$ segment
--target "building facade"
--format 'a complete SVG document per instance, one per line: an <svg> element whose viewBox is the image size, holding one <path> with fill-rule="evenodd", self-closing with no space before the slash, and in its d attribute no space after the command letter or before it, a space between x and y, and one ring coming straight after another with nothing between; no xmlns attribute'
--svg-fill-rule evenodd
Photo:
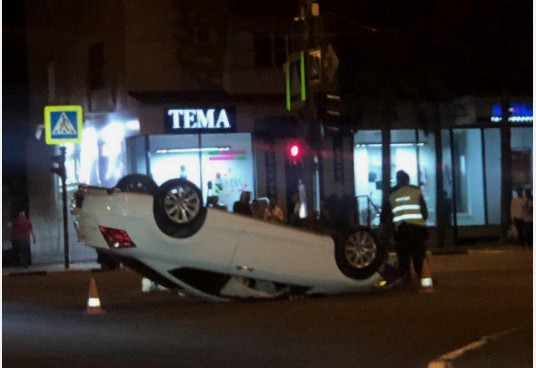
<svg viewBox="0 0 536 368"><path fill-rule="evenodd" d="M67 145L67 189L69 194L81 183L112 187L127 173L149 174L159 185L169 179L184 176L201 187L205 197L218 191L220 203L230 209L242 190L251 191L253 198L268 197L275 201L291 215L296 197L307 204L309 216L317 216L327 198L334 195L356 197L356 214L361 223L377 226L381 198L382 164L381 104L372 101L354 127L340 129L329 124L319 124L318 136L309 135L307 114L286 110L284 61L299 45L299 33L292 19L300 10L292 4L268 11L252 10L240 2L213 1L210 15L204 9L208 3L182 4L172 0L160 0L157 5L142 0L88 1L69 2L54 0L46 2L27 1L28 49L31 100L30 123L37 133L28 138L30 212L38 242L33 248L34 263L56 262L64 258L64 247L60 180L50 172L52 156L58 154L59 147L46 145L39 133L43 123L43 110L46 105L81 105L84 111L82 143ZM499 203L496 197L501 182L498 127L495 99L467 98L440 106L398 102L391 130L391 184L397 169L407 170L413 183L421 185L431 211L430 226L436 227L438 195L443 195L452 204L449 216L453 237L463 237L464 228L473 226L484 227L494 236ZM512 121L512 148L520 185L532 186L532 110L526 110L527 121ZM78 245L74 229L69 221L70 260L96 259L94 251ZM289 161L287 146L298 141L305 150L298 166ZM437 193L437 170L442 171L444 193ZM437 121L441 126L439 139L426 121ZM331 75L330 88L337 90L337 76ZM513 109L529 108L525 101L519 100ZM442 168L437 165L437 147L442 151Z"/></svg>

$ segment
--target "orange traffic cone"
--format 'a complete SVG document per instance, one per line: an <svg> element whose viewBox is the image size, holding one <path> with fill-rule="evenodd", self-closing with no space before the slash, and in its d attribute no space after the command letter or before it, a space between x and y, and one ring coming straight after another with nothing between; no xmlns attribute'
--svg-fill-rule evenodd
<svg viewBox="0 0 536 368"><path fill-rule="evenodd" d="M101 306L100 299L98 293L96 283L94 278L93 277L90 279L89 286L89 294L88 298L86 314L102 314L106 312L101 308Z"/></svg>
<svg viewBox="0 0 536 368"><path fill-rule="evenodd" d="M423 268L420 281L420 287L419 292L425 292L427 293L436 291L433 286L433 282L427 256L423 261Z"/></svg>

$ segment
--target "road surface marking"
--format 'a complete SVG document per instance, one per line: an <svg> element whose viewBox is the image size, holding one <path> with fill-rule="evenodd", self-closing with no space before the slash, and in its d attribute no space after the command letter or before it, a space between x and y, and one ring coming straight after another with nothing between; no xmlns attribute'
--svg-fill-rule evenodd
<svg viewBox="0 0 536 368"><path fill-rule="evenodd" d="M461 348L445 354L437 359L432 361L428 364L427 368L455 368L453 361L454 361L469 351L473 351L479 349L488 343L488 342L497 340L502 337L513 333L519 331L523 329L523 327L515 327L496 334L482 337L480 341L473 342Z"/></svg>

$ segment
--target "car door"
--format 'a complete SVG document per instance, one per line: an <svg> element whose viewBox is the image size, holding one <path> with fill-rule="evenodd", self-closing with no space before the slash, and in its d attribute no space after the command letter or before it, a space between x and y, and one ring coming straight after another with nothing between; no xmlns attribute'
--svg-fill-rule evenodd
<svg viewBox="0 0 536 368"><path fill-rule="evenodd" d="M329 237L283 225L274 224L245 217L247 224L238 242L237 250L231 265L235 273L243 276L280 282L309 285L312 280L324 279L332 277L334 272L338 273L334 259L334 248L332 239Z"/></svg>

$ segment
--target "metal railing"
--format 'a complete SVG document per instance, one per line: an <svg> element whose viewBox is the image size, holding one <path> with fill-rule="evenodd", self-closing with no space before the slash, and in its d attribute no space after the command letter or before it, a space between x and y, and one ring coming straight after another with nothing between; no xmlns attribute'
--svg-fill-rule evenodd
<svg viewBox="0 0 536 368"><path fill-rule="evenodd" d="M358 224L365 224L370 228L377 227L379 226L379 219L381 211L378 207L371 199L368 195L360 195L356 196L358 220ZM374 221L377 219L378 221Z"/></svg>

